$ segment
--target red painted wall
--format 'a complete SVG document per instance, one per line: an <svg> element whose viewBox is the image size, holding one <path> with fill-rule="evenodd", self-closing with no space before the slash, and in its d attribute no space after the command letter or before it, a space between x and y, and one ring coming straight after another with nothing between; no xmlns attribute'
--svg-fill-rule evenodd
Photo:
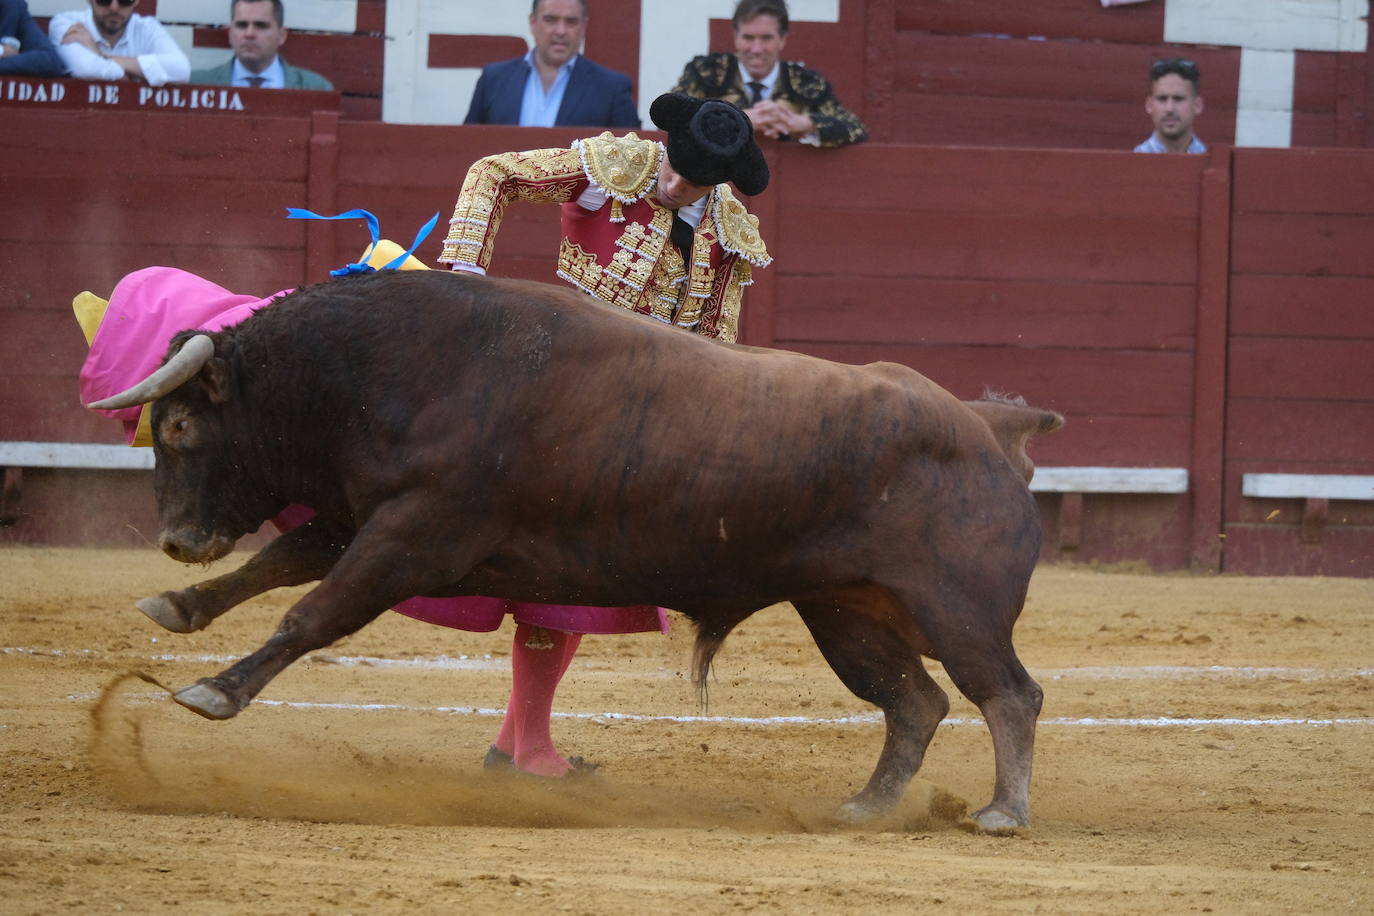
<svg viewBox="0 0 1374 916"><path fill-rule="evenodd" d="M1226 568L1251 572L1267 569L1328 575L1371 574L1370 554L1374 551L1374 502L1336 502L1319 543L1305 544L1297 539L1304 501L1249 498L1240 494L1244 473L1374 474L1374 258L1374 156L1362 151L1310 150L1245 150L1236 152L1225 478Z"/></svg>
<svg viewBox="0 0 1374 916"><path fill-rule="evenodd" d="M1174 569L1213 549L1226 570L1374 575L1374 516L1368 503L1335 503L1320 547L1299 543L1296 503L1241 497L1240 475L1252 471L1374 474L1374 329L1367 306L1374 288L1374 150L1215 150L1209 157L1145 157L1122 153L874 144L834 151L769 144L775 186L752 202L777 261L746 298L745 338L851 362L892 359L912 365L964 398L994 386L1067 413L1068 428L1036 442L1032 454L1041 465L1184 466L1193 471L1193 491L1185 496L1086 497L1080 560L1139 560ZM68 304L80 289L107 292L124 272L159 262L194 270L234 290L263 294L314 279L357 255L367 240L362 227L283 220L286 205L332 212L363 205L379 214L386 235L405 241L437 209L446 218L465 168L477 156L510 148L564 145L577 131L382 125L302 110L293 116L42 109L13 105L0 138L0 185L10 216L0 224L0 440L115 442L118 430L76 405L75 375L85 349ZM0 530L0 541L143 542L155 528L147 489L133 473L26 471L18 526ZM520 205L508 214L496 268L503 273L551 280L557 227L551 213ZM1055 532L1058 497L1044 496L1047 532ZM440 243L436 235L419 252L432 263Z"/></svg>

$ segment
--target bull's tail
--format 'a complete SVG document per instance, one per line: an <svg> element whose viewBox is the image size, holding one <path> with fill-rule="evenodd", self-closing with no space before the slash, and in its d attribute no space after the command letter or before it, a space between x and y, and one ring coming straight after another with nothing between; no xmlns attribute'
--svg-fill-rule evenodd
<svg viewBox="0 0 1374 916"><path fill-rule="evenodd" d="M707 709L709 697L708 680L713 659L729 634L740 622L752 614L756 608L740 613L726 613L695 619L697 631L693 652L692 669L692 680L697 692L699 706L703 712Z"/></svg>
<svg viewBox="0 0 1374 916"><path fill-rule="evenodd" d="M988 390L979 400L963 402L986 423L1010 463L1029 484L1035 468L1025 451L1026 444L1034 434L1058 431L1065 423L1065 418L1057 412L1028 406L1023 397L1011 396Z"/></svg>

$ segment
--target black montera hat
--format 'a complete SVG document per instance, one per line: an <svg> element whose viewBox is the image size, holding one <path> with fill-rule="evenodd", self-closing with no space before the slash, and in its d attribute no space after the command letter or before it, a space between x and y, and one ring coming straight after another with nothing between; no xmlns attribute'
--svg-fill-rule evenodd
<svg viewBox="0 0 1374 916"><path fill-rule="evenodd" d="M769 170L761 150L755 141L751 121L739 108L722 100L702 99L682 94L668 93L655 98L650 110L651 121L667 133L666 149L670 164L677 173L695 185L708 186L730 181L745 195L755 195L762 192L769 183Z"/></svg>

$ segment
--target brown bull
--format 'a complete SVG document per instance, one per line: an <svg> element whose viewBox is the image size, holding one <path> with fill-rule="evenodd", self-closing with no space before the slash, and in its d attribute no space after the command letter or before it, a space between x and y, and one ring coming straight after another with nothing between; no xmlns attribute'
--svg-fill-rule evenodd
<svg viewBox="0 0 1374 916"><path fill-rule="evenodd" d="M309 504L319 515L275 541L235 573L143 603L147 613L173 629L196 630L245 598L276 586L322 580L293 606L265 646L218 675L178 691L178 702L212 719L233 717L292 661L358 630L391 606L415 595L484 595L569 604L658 604L679 610L697 624L695 675L701 685L714 654L733 627L763 606L790 600L845 686L884 711L887 736L872 778L839 812L857 822L888 810L901 798L949 704L920 659L934 657L987 719L997 756L995 797L973 817L987 831L1027 825L1034 732L1042 694L1014 654L1011 637L1039 551L1040 529L1022 445L1033 432L1058 428L1059 415L1003 401L963 403L920 374L899 365L849 366L788 352L734 346L674 331L560 287L463 275L389 271L305 288L218 334L178 335L169 362L145 383L93 407L152 402L161 547L182 562L211 562L289 503Z"/></svg>

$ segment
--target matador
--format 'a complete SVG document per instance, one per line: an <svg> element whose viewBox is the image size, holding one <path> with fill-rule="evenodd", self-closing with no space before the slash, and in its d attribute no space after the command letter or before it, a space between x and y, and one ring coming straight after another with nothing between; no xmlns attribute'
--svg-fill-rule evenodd
<svg viewBox="0 0 1374 916"><path fill-rule="evenodd" d="M470 168L459 195L440 261L458 269L486 273L505 208L514 200L562 204L562 234L556 274L561 279L606 302L706 336L731 341L736 340L743 289L752 283L752 269L771 263L756 219L731 190L728 181L746 196L763 192L770 172L745 114L727 102L667 93L654 101L649 114L654 124L666 132L666 143L638 137L633 131L620 138L608 132L558 148L505 153L480 159Z"/></svg>

